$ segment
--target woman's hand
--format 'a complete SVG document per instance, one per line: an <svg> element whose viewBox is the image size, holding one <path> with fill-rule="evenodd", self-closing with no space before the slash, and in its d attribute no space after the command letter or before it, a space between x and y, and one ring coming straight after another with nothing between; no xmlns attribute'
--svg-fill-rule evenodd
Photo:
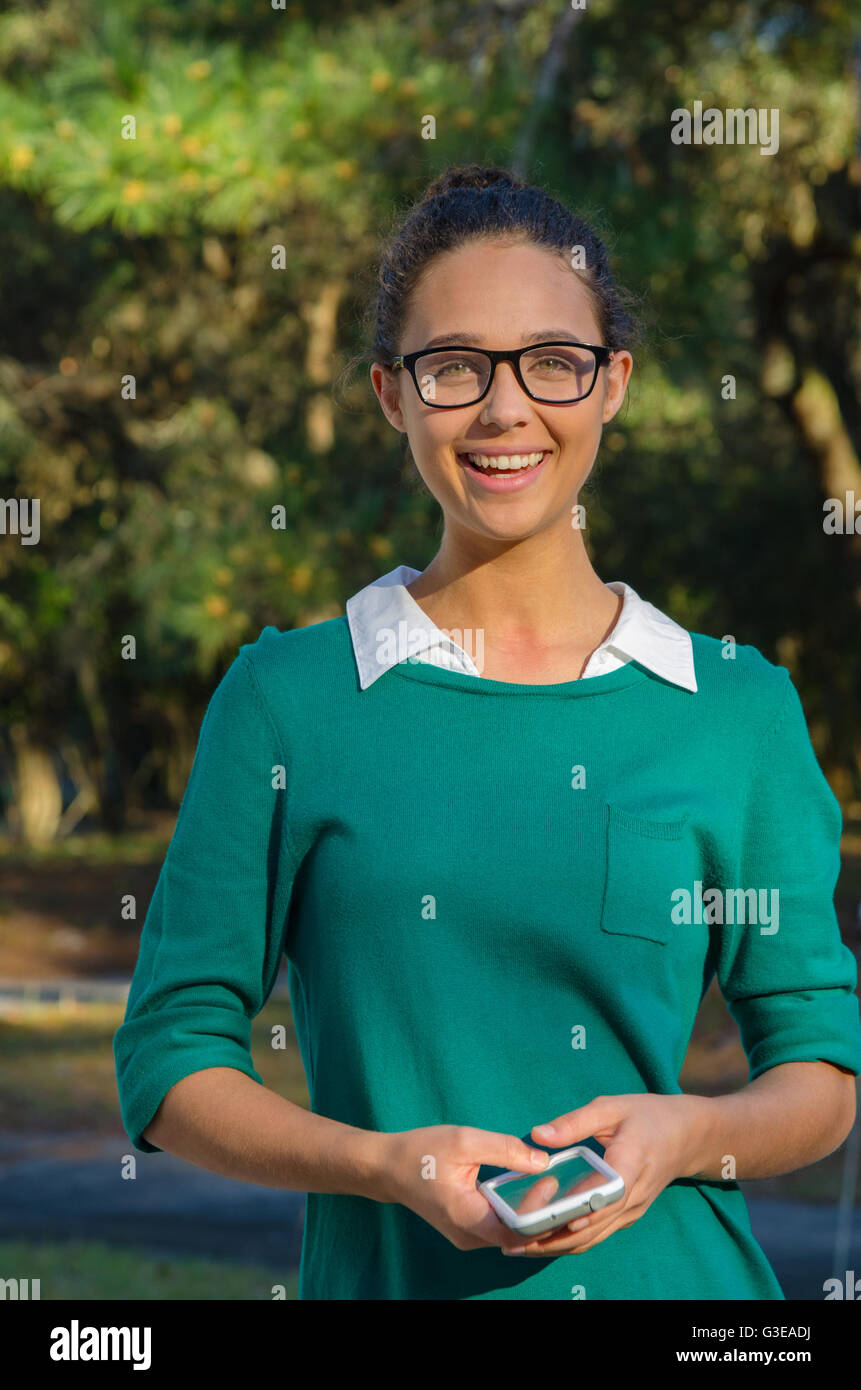
<svg viewBox="0 0 861 1390"><path fill-rule="evenodd" d="M560 1148L569 1147L592 1135L604 1148L604 1158L624 1179L625 1191L621 1199L550 1233L518 1240L516 1232L506 1230L505 1253L548 1258L557 1255L584 1252L640 1218L664 1188L677 1178L694 1175L707 1131L709 1100L702 1096L642 1094L600 1096L589 1103L553 1120L553 1133L547 1125L534 1126L531 1132L537 1143Z"/></svg>
<svg viewBox="0 0 861 1390"><path fill-rule="evenodd" d="M382 1200L398 1202L410 1208L441 1233L460 1251L514 1243L515 1233L499 1221L489 1203L475 1185L479 1168L483 1165L536 1173L547 1167L548 1155L511 1135L464 1126L440 1125L387 1134Z"/></svg>

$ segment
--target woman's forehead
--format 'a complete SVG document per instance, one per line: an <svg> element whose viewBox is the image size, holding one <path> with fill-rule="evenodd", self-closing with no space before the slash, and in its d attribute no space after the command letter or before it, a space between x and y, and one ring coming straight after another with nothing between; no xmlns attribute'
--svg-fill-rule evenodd
<svg viewBox="0 0 861 1390"><path fill-rule="evenodd" d="M593 332L596 324L591 297L580 276L557 254L535 246L485 247L471 244L437 257L426 267L411 296L405 327L420 346L437 339L469 345L524 346L529 338L538 341Z"/></svg>

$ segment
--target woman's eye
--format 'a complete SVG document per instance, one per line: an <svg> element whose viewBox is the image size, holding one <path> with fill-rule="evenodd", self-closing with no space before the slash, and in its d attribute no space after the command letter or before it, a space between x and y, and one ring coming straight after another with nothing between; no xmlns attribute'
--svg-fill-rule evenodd
<svg viewBox="0 0 861 1390"><path fill-rule="evenodd" d="M446 364L445 364L438 370L437 375L452 374L457 374L451 372L451 368L465 368L465 364L462 362L451 362Z"/></svg>
<svg viewBox="0 0 861 1390"><path fill-rule="evenodd" d="M553 364L564 369L570 369L570 364L558 358L547 357L549 358L540 359L536 364L539 368L543 368L549 363Z"/></svg>

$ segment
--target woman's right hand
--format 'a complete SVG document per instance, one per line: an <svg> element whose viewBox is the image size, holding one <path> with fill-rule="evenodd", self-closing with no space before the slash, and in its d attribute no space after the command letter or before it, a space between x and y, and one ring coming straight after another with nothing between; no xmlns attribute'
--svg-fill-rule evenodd
<svg viewBox="0 0 861 1390"><path fill-rule="evenodd" d="M459 1250L519 1244L517 1233L503 1225L475 1183L481 1165L537 1173L547 1166L548 1155L511 1135L460 1125L439 1125L392 1133L387 1138L383 1200L394 1201L407 1206L441 1233Z"/></svg>

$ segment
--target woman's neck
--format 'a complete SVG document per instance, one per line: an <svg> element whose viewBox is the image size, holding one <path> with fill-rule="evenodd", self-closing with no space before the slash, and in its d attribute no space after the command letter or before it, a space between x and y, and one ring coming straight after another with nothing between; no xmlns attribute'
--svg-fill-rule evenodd
<svg viewBox="0 0 861 1390"><path fill-rule="evenodd" d="M444 539L439 551L423 573L408 586L408 592L438 627L448 630L483 630L491 650L514 657L519 650L527 661L542 653L591 651L605 639L621 611L621 599L594 572L579 531L559 542L539 536L491 554L467 553Z"/></svg>

